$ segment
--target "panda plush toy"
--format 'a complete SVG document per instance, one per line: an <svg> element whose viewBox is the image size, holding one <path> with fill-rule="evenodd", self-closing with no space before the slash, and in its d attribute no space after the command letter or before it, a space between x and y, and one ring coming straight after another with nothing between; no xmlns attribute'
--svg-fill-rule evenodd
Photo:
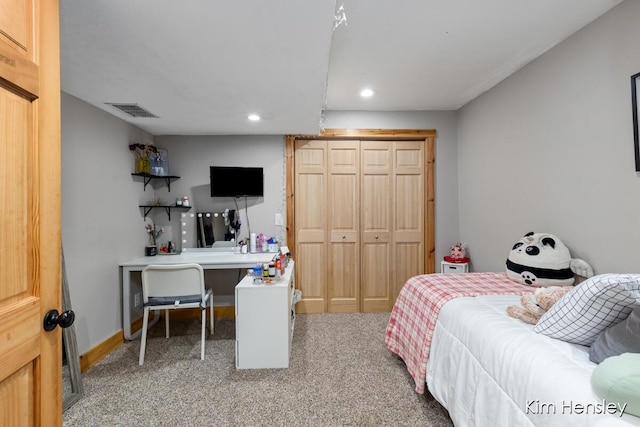
<svg viewBox="0 0 640 427"><path fill-rule="evenodd" d="M521 238L512 248L506 262L506 272L508 278L522 284L532 286L568 286L574 284L576 275L585 278L593 276L593 271L591 267L586 261L579 259L572 259L568 249L560 239L551 234L530 232Z"/></svg>

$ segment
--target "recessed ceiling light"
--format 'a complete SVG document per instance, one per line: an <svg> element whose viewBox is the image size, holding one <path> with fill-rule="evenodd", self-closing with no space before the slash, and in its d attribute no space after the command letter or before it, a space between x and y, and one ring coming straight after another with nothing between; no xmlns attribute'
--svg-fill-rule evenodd
<svg viewBox="0 0 640 427"><path fill-rule="evenodd" d="M366 98L373 96L374 92L372 89L370 89L366 88L368 89L364 89L360 92L360 96Z"/></svg>
<svg viewBox="0 0 640 427"><path fill-rule="evenodd" d="M262 118L258 115L256 114L251 114L247 116L250 121L258 121Z"/></svg>

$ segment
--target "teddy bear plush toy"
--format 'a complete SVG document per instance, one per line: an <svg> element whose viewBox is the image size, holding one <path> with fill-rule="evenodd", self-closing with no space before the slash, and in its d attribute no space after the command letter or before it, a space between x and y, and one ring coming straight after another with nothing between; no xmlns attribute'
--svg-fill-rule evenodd
<svg viewBox="0 0 640 427"><path fill-rule="evenodd" d="M464 243L459 242L454 245L450 247L450 256L444 256L444 261L452 263L465 263L469 262L469 258L466 255L466 248Z"/></svg>
<svg viewBox="0 0 640 427"><path fill-rule="evenodd" d="M593 276L593 268L584 260L571 258L569 250L559 238L552 234L531 232L526 234L514 245L509 253L506 263L506 273L508 278L522 284L532 286L565 286L575 284L577 275L579 280Z"/></svg>
<svg viewBox="0 0 640 427"><path fill-rule="evenodd" d="M542 316L545 313L563 296L575 287L571 286L550 286L548 287L538 287L533 294L522 295L520 299L522 306L508 306L506 310L507 314L511 317L522 320L526 323L535 325Z"/></svg>

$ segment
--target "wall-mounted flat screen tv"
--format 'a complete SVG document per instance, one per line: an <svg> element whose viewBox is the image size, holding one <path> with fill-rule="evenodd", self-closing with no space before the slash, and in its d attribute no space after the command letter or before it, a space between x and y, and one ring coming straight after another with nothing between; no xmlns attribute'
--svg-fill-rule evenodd
<svg viewBox="0 0 640 427"><path fill-rule="evenodd" d="M257 167L232 167L210 166L210 181L211 197L263 197L263 168Z"/></svg>

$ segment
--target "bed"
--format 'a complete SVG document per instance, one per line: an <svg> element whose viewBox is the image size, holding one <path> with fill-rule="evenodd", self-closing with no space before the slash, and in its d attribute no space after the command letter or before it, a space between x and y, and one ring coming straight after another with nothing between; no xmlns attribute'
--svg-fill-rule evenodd
<svg viewBox="0 0 640 427"><path fill-rule="evenodd" d="M597 396L590 385L591 375L597 365L589 361L589 347L560 340L534 331L534 326L506 316L506 306L519 304L520 295L533 292L533 288L510 281L503 273L426 274L411 278L404 285L393 308L387 328L385 342L389 349L403 359L409 373L414 380L416 392L421 393L426 389L447 409L456 426L617 426L640 425L640 418L621 412Z"/></svg>

